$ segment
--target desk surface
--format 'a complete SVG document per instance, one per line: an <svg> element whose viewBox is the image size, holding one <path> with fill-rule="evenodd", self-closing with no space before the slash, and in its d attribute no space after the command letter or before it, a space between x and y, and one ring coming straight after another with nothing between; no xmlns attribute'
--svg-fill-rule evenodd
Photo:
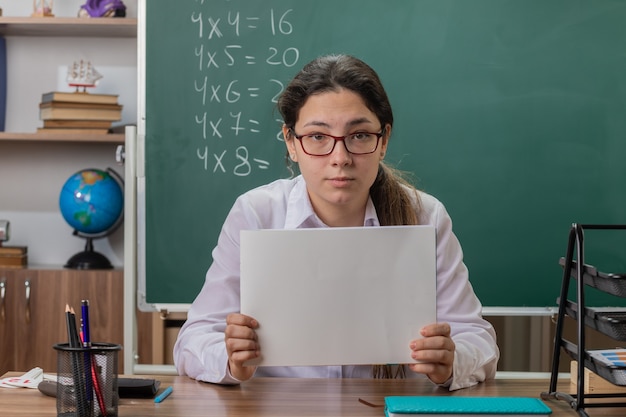
<svg viewBox="0 0 626 417"><path fill-rule="evenodd" d="M255 378L239 386L222 386L194 381L184 376L149 376L162 381L160 392L169 385L173 385L173 394L157 405L152 399L120 399L119 416L180 416L197 417L226 416L230 417L249 416L384 416L383 407L375 408L362 404L359 399L382 406L386 395L442 395L465 396L521 396L538 397L541 392L547 390L549 383L547 379L499 379L483 383L471 388L451 392L434 386L427 380L318 379ZM0 416L31 417L56 416L56 400L33 389L12 389L0 388ZM545 402L553 411L552 417L574 417L578 415L563 401L551 400ZM589 408L589 416L625 416L626 408ZM569 390L569 381L563 383ZM5 376L18 374L10 373Z"/></svg>

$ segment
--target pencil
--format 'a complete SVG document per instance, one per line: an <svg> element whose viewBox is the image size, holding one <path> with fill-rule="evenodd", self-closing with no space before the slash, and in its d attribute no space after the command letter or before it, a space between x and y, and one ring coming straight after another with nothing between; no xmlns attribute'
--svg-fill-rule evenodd
<svg viewBox="0 0 626 417"><path fill-rule="evenodd" d="M68 343L69 347L75 348L81 346L77 342L78 338L76 336L76 325L75 318L69 305L70 304L66 304L65 314L66 316L66 322L68 337Z"/></svg>
<svg viewBox="0 0 626 417"><path fill-rule="evenodd" d="M107 411L101 388L100 381L97 374L96 370L97 366L95 356L91 356L91 370L92 380L94 384L94 388L99 407L102 417L107 417Z"/></svg>
<svg viewBox="0 0 626 417"><path fill-rule="evenodd" d="M72 337L70 341L70 347L73 347L80 348L82 344L77 328L76 323L75 313L73 307L70 307L70 321Z"/></svg>
<svg viewBox="0 0 626 417"><path fill-rule="evenodd" d="M69 304L66 304L65 312L68 341L68 346L72 347L73 338L72 336L71 315Z"/></svg>

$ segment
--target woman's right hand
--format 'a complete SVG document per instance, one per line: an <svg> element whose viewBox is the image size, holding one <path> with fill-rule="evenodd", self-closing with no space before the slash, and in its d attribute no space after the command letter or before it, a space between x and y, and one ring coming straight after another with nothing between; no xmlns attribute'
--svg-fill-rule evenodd
<svg viewBox="0 0 626 417"><path fill-rule="evenodd" d="M256 358L260 355L260 348L255 329L258 328L258 323L254 318L238 313L232 313L227 316L226 320L225 339L225 343L228 356L228 363L231 375L242 382L249 379L255 374L256 366L243 366L244 362Z"/></svg>

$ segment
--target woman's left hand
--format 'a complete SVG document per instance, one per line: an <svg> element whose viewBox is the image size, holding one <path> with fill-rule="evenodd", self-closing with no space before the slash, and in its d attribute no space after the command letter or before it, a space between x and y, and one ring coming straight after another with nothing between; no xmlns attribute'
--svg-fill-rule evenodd
<svg viewBox="0 0 626 417"><path fill-rule="evenodd" d="M450 336L450 325L447 323L435 323L423 327L420 332L423 338L410 341L411 358L419 362L408 365L413 372L425 374L433 382L437 384L442 384L449 380L453 372L453 368L455 345Z"/></svg>

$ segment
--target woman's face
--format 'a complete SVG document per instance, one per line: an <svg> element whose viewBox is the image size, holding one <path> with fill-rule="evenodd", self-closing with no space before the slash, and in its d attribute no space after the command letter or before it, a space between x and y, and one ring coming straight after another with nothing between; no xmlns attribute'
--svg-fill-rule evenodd
<svg viewBox="0 0 626 417"><path fill-rule="evenodd" d="M327 218L335 216L338 208L347 213L363 214L369 194L369 190L377 176L379 161L383 159L387 146L391 126L386 126L384 136L380 138L376 151L370 154L356 155L349 153L342 141L338 141L330 155L314 156L304 153L299 139L294 138L283 126L283 132L291 159L298 163L300 171L306 181L308 193L314 209L320 218L326 222ZM342 136L357 132L367 132L378 133L384 128L375 114L368 109L360 95L349 90L341 89L337 91L326 92L310 96L300 111L294 129L296 135L323 134Z"/></svg>

